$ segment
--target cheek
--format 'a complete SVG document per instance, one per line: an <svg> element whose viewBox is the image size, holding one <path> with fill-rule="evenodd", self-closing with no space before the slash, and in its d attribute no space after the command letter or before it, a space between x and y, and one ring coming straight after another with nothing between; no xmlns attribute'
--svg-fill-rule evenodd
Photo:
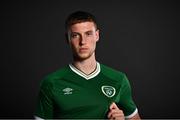
<svg viewBox="0 0 180 120"><path fill-rule="evenodd" d="M91 45L94 49L96 46L96 41L92 41L91 44Z"/></svg>
<svg viewBox="0 0 180 120"><path fill-rule="evenodd" d="M70 41L69 43L71 47L76 47L77 45L77 41Z"/></svg>

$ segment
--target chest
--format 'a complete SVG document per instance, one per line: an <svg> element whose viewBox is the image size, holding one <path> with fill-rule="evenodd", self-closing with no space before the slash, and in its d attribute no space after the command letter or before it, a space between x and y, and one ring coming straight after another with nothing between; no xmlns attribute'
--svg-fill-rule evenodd
<svg viewBox="0 0 180 120"><path fill-rule="evenodd" d="M108 111L109 107L112 102L119 102L120 87L119 84L113 82L107 78L105 79L101 79L95 78L97 79L89 80L90 81L84 80L75 80L77 79L71 80L64 80L59 82L53 90L53 97L55 105L56 110L59 111L60 114L67 115L70 117L77 117L75 116L81 117L85 117L87 118L88 116L95 117L101 117L105 116Z"/></svg>

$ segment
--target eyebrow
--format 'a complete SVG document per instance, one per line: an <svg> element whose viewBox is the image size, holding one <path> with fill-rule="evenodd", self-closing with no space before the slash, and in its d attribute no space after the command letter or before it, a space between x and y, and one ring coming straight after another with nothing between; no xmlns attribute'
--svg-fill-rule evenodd
<svg viewBox="0 0 180 120"><path fill-rule="evenodd" d="M89 30L85 32L83 33L92 33L94 31L91 30ZM81 34L78 32L71 32L71 34Z"/></svg>
<svg viewBox="0 0 180 120"><path fill-rule="evenodd" d="M90 30L85 32L86 33L90 33L88 32L92 33L94 31Z"/></svg>
<svg viewBox="0 0 180 120"><path fill-rule="evenodd" d="M71 32L71 34L79 34L81 33L75 32Z"/></svg>

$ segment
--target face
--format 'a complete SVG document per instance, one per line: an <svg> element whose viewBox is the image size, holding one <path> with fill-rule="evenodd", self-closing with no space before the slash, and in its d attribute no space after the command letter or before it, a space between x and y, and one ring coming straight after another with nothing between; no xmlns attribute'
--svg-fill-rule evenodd
<svg viewBox="0 0 180 120"><path fill-rule="evenodd" d="M89 58L94 55L95 50L96 46L96 43L99 39L99 30L96 30L96 28L93 22L81 22L83 23L78 23L71 26L68 33L69 43L71 47L73 52L74 58L80 60L84 60Z"/></svg>

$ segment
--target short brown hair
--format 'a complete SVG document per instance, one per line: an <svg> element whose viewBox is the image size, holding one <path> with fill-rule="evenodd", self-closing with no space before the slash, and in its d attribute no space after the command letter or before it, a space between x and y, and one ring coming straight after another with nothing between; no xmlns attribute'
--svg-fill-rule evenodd
<svg viewBox="0 0 180 120"><path fill-rule="evenodd" d="M90 13L82 11L78 11L71 13L67 18L65 22L65 25L66 33L70 27L74 24L84 22L93 22L97 30L97 27L98 29L97 22L95 16Z"/></svg>

